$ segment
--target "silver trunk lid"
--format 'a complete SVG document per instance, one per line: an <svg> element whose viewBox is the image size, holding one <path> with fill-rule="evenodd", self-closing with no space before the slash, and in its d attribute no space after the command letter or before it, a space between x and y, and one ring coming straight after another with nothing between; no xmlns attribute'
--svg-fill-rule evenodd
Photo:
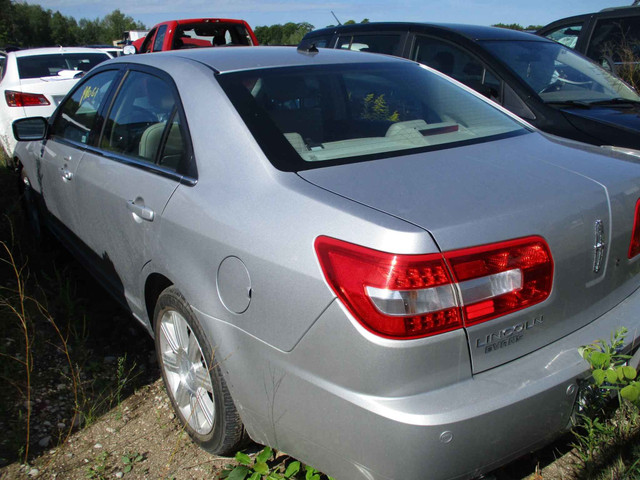
<svg viewBox="0 0 640 480"><path fill-rule="evenodd" d="M467 328L467 334L474 372L480 372L522 356L562 337L587 324L615 306L640 285L640 262L627 259L636 202L640 196L640 165L599 155L597 147L572 148L534 133L499 141L408 156L303 171L298 174L315 185L410 222L429 231L442 251L487 244L534 235L542 236L549 245L554 260L554 280L550 297L540 304ZM605 245L599 268L595 268L596 244L600 239Z"/></svg>

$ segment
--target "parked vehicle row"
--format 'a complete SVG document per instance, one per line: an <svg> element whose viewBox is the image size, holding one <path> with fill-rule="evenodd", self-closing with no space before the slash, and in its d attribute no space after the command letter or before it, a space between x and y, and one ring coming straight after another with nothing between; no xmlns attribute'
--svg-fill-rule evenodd
<svg viewBox="0 0 640 480"><path fill-rule="evenodd" d="M12 123L15 119L32 116L49 117L74 84L76 84L81 76L98 64L111 58L107 53L92 48L70 47L57 47L22 50L0 53L0 90L2 97L0 104L0 142L8 159L12 159L16 141L12 132Z"/></svg>
<svg viewBox="0 0 640 480"><path fill-rule="evenodd" d="M627 155L542 134L522 120L445 75L405 59L342 50L259 47L194 50L127 56L98 65L77 84L49 120L39 117L14 121L25 201L36 232L44 223L93 271L105 286L155 338L159 364L172 404L193 440L213 453L232 454L246 436L292 454L340 480L441 479L475 477L541 445L568 428L580 398L578 386L590 369L577 350L623 325L631 331L624 352L640 341L640 165Z"/></svg>
<svg viewBox="0 0 640 480"><path fill-rule="evenodd" d="M560 47L533 41L532 37L509 31L468 26L403 23L376 23L336 27L310 32L300 44L303 49L311 45L390 54L413 59L432 67L479 91L547 132L593 144L606 144L635 149L640 149L638 103L640 97L617 79L597 69ZM624 61L619 52L623 43L633 46L639 30L640 8L608 9L600 13L573 17L556 22L542 29L538 33L585 53L608 66L619 65ZM256 46L258 42L250 26L243 20L211 18L166 21L155 26L146 34L125 47L125 54L142 53L211 46ZM10 128L11 120L30 114L10 107L19 106L15 103L0 106L0 139L6 154L10 157L15 144ZM59 99L74 82L58 83L55 94ZM106 52L112 57L120 54L120 50L112 48ZM0 65L6 62L5 57L0 57Z"/></svg>
<svg viewBox="0 0 640 480"><path fill-rule="evenodd" d="M299 46L303 50L312 47L346 49L389 54L412 59L446 74L490 98L542 130L560 136L596 145L613 145L640 150L640 96L621 80L579 54L556 42L527 33L498 28L464 25L408 23L369 23L334 27L313 31L306 35Z"/></svg>

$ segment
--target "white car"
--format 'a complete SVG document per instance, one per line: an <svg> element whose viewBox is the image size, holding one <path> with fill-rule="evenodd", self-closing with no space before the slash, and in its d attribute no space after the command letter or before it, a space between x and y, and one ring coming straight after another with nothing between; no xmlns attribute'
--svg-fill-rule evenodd
<svg viewBox="0 0 640 480"><path fill-rule="evenodd" d="M0 90L4 99L0 99L0 143L8 158L12 158L16 143L11 126L13 121L19 118L35 116L49 117L67 93L77 82L82 75L96 65L111 58L107 53L91 48L66 47L19 50L0 54Z"/></svg>

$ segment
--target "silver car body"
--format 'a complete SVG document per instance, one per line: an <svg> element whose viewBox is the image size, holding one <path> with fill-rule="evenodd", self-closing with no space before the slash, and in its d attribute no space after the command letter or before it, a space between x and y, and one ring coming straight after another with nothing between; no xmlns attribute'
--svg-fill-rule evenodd
<svg viewBox="0 0 640 480"><path fill-rule="evenodd" d="M36 192L40 193L62 236L150 332L155 298L161 288L173 283L187 299L213 346L238 412L253 440L281 449L339 479L471 478L546 443L570 425L580 381L589 371L577 349L625 325L630 331L628 349L640 333L640 258L628 258L636 204L640 195L640 166L624 154L601 154L601 149L549 137L516 120L526 133L503 139L367 161L293 171L275 169L217 81L217 75L273 67L334 66L344 64L409 65L407 61L350 52L322 51L315 56L280 47L175 52L115 60L97 68L155 68L175 81L188 129L197 176L179 175L110 156L98 148L80 148L52 141L21 143L15 151ZM483 323L424 338L401 340L376 335L359 322L327 283L313 245L319 237L330 237L379 251L400 254L434 254L530 236L543 237L553 257L553 289L545 301Z"/></svg>

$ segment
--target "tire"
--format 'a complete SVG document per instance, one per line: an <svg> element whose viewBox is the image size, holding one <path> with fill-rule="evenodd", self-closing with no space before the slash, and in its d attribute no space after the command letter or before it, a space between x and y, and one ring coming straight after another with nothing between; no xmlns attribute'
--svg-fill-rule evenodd
<svg viewBox="0 0 640 480"><path fill-rule="evenodd" d="M218 455L234 454L244 441L245 435L244 427L235 407L211 346L188 302L175 287L169 287L161 293L155 307L154 318L155 343L158 360L167 392L176 413L194 441L210 453Z"/></svg>

